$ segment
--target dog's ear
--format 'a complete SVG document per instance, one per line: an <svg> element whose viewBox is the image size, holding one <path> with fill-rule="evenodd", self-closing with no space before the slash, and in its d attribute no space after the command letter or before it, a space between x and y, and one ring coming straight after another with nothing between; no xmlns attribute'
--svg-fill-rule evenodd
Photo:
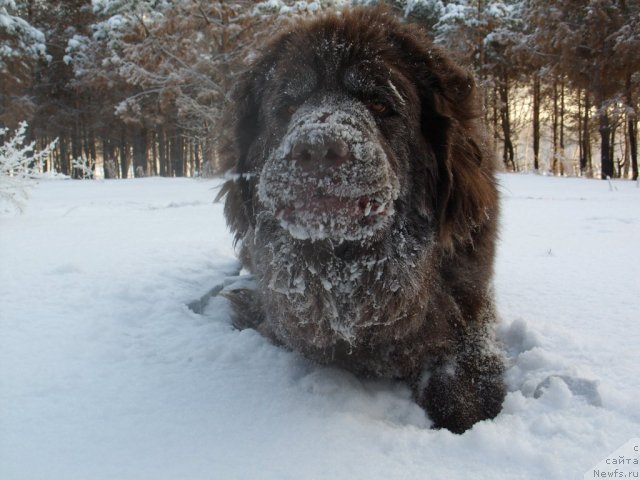
<svg viewBox="0 0 640 480"><path fill-rule="evenodd" d="M226 196L224 211L228 225L235 237L236 242L243 238L248 229L255 223L254 206L258 172L250 157L260 132L261 100L270 69L275 61L275 53L261 57L238 76L238 81L229 96L222 123L224 130L218 151L221 169L228 177L217 196L216 202ZM271 53L279 50L271 48Z"/></svg>
<svg viewBox="0 0 640 480"><path fill-rule="evenodd" d="M441 64L446 68L440 79L440 89L436 91L436 116L446 117L448 127L442 138L446 149L438 159L439 177L442 183L437 207L440 220L440 242L450 249L456 243L472 241L474 232L482 227L490 221L495 222L494 216L498 214L498 194L494 175L495 171L495 158L489 146L483 122L480 101L473 76L449 61Z"/></svg>
<svg viewBox="0 0 640 480"><path fill-rule="evenodd" d="M420 29L407 26L403 34L397 39L405 53L405 61L409 66L407 74L416 84L421 103L421 131L434 154L437 167L429 166L424 169L430 172L430 178L425 180L430 186L424 189L424 194L431 197L431 209L438 220L440 244L450 251L457 244L472 242L475 231L482 228L497 213L498 197L494 176L494 157L489 149L481 119L482 113L474 78L470 73L457 65L440 49L432 44Z"/></svg>

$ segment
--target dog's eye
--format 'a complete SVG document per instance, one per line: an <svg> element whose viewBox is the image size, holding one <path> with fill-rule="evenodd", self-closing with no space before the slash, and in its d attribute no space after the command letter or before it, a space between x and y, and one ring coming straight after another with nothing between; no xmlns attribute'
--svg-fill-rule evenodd
<svg viewBox="0 0 640 480"><path fill-rule="evenodd" d="M378 115L382 115L386 113L387 113L388 109L386 105L379 103L373 102L369 102L368 104L367 102L367 107L373 114Z"/></svg>
<svg viewBox="0 0 640 480"><path fill-rule="evenodd" d="M286 114L286 115L290 116L294 114L297 109L298 108L294 105L287 105L284 110Z"/></svg>
<svg viewBox="0 0 640 480"><path fill-rule="evenodd" d="M298 110L298 105L294 103L283 103L275 109L275 113L279 116L278 117L285 121L289 121L294 113Z"/></svg>

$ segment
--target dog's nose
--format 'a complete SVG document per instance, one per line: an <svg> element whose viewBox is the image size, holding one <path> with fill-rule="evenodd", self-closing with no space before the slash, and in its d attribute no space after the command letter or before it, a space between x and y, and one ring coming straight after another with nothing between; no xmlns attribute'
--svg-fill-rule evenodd
<svg viewBox="0 0 640 480"><path fill-rule="evenodd" d="M303 141L299 142L292 148L291 155L292 160L303 169L312 170L325 168L338 167L347 161L350 156L350 152L348 144L344 141L340 139L325 139L317 142L309 141Z"/></svg>

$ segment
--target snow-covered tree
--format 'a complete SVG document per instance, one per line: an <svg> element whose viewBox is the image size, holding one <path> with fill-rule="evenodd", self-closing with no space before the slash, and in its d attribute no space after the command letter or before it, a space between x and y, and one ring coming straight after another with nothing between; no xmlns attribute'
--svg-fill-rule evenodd
<svg viewBox="0 0 640 480"><path fill-rule="evenodd" d="M633 85L633 73L639 70L637 50L639 44L638 19L640 6L638 1L628 2L616 0L590 0L586 3L580 0L564 0L551 5L541 0L528 0L529 20L537 26L533 37L540 54L547 56L547 61L554 69L567 77L574 87L581 88L587 91L595 108L600 138L601 178L614 177L614 160L612 151L613 137L612 115L628 81L628 97L632 99Z"/></svg>
<svg viewBox="0 0 640 480"><path fill-rule="evenodd" d="M279 0L264 2L202 2L198 0L139 0L134 2L119 0L93 0L93 12L97 17L90 35L74 35L68 42L64 61L73 66L75 74L74 85L83 90L95 92L105 88L116 93L110 97L116 116L128 126L126 136L132 144L133 172L146 171L150 153L154 155L153 144L157 145L158 162L161 166L160 173L170 175L193 173L205 162L216 163L213 153L219 129L218 125L236 74L275 30L278 20L304 15L309 15L343 2L287 2ZM195 154L195 162L185 163L187 150L191 159ZM120 159L124 174L128 159ZM121 156L128 151L120 148Z"/></svg>
<svg viewBox="0 0 640 480"><path fill-rule="evenodd" d="M14 0L0 0L0 72L2 80L6 82L9 77L14 77L14 81L20 81L20 76L30 67L32 62L46 57L45 37L43 33L20 16L19 8Z"/></svg>
<svg viewBox="0 0 640 480"><path fill-rule="evenodd" d="M34 142L27 143L25 139L27 128L27 122L22 122L12 136L6 140L4 144L0 145L0 208L5 211L14 210L23 211L27 200L29 190L36 184L36 180L42 176L44 163L51 153L55 145L55 141L51 143L41 150L37 151ZM6 137L9 129L3 128L0 132L0 138Z"/></svg>
<svg viewBox="0 0 640 480"><path fill-rule="evenodd" d="M190 171L184 160L186 149L195 151L199 163L211 158L217 125L232 78L240 45L248 43L255 28L246 4L229 2L202 2L194 0L158 1L153 0L127 1L95 0L92 9L98 18L91 36L76 36L69 41L66 59L73 66L76 76L75 83L85 89L94 89L97 83L119 93L111 97L114 112L134 135L125 134L132 143L132 162L134 172L147 171L151 141L157 144L161 174L182 175ZM128 158L121 158L120 163L125 175ZM120 148L121 156L127 152Z"/></svg>
<svg viewBox="0 0 640 480"><path fill-rule="evenodd" d="M483 23L487 32L482 42L480 71L483 78L490 78L497 98L493 99L496 103L500 121L502 145L502 157L505 167L512 170L518 170L515 157L514 142L515 135L513 118L510 111L512 106L511 97L514 90L514 85L521 81L523 70L521 65L517 60L515 49L521 40L523 31L522 12L523 7L522 2L515 0L508 1L493 1L486 4L482 13ZM490 83L485 80L485 84Z"/></svg>
<svg viewBox="0 0 640 480"><path fill-rule="evenodd" d="M27 92L31 82L32 68L36 62L47 58L44 33L25 20L26 9L24 4L18 4L13 0L0 0L0 86L0 122L9 125L17 125L16 117L23 119L31 115L34 108L33 102Z"/></svg>
<svg viewBox="0 0 640 480"><path fill-rule="evenodd" d="M532 140L536 168L551 136L555 159L562 157L563 143L577 141L582 173L590 163L591 139L601 137L603 161L617 175L637 176L637 105L640 94L640 2L636 0L566 0L551 2L540 0L271 0L257 1L137 0L0 0L0 123L15 128L22 119L30 120L29 136L45 146L53 137L60 139L53 156L54 167L68 175L78 175L71 159L84 158L92 165L104 165L106 175L125 177L131 172L167 175L198 174L205 164L216 166L215 148L221 115L236 76L265 44L291 20L353 5L387 3L408 21L421 24L434 39L475 71L485 94L485 116L494 133L494 142L508 168L518 168L518 134L523 125L521 112L529 102L532 106ZM607 132L608 148L601 133Z"/></svg>

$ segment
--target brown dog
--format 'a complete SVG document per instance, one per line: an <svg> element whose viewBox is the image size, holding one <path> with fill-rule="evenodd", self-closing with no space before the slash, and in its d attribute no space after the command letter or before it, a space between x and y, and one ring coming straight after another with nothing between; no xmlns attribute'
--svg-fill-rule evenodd
<svg viewBox="0 0 640 480"><path fill-rule="evenodd" d="M229 295L236 307L236 326L256 328L274 341L323 364L334 364L364 376L405 379L412 386L417 402L426 409L435 426L461 433L480 420L494 417L500 411L505 392L502 379L503 363L491 332L495 317L491 288L498 208L493 159L486 146L473 77L453 62L416 27L401 23L386 10L361 8L302 22L272 41L236 87L229 119L229 143L222 153L225 164L235 175L224 185L226 219L240 244L242 264L256 276L257 290L237 290Z"/></svg>

